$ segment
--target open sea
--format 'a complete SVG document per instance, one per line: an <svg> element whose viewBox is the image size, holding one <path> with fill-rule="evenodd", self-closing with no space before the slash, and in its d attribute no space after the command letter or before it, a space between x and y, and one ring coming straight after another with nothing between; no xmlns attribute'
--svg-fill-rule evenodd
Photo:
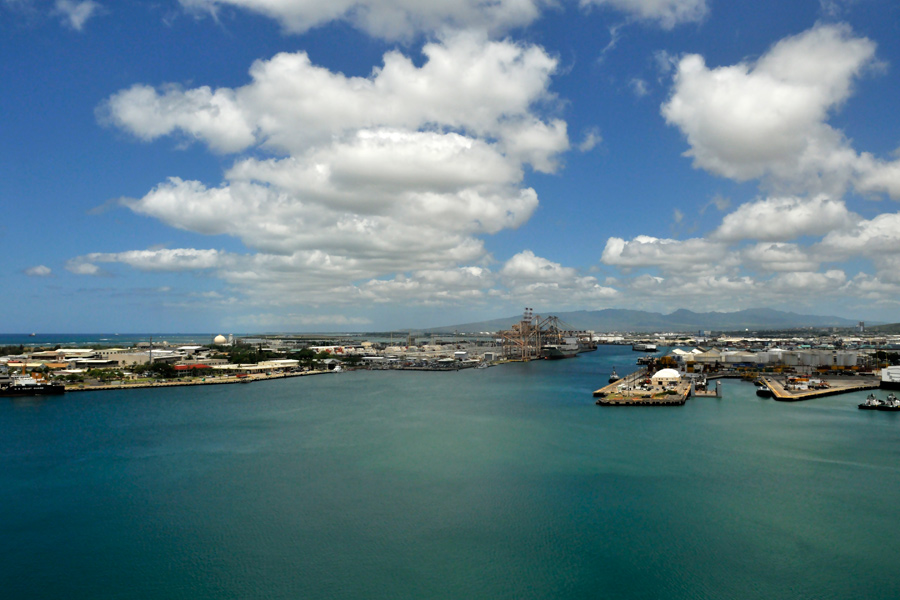
<svg viewBox="0 0 900 600"><path fill-rule="evenodd" d="M64 347L88 347L97 346L120 347L130 347L142 342L149 342L152 338L155 343L167 342L171 345L210 344L217 334L197 333L193 334L175 333L168 334L160 333L128 333L124 334L114 333L60 333L10 334L0 334L0 346L22 345L27 346L53 347L57 345Z"/></svg>
<svg viewBox="0 0 900 600"><path fill-rule="evenodd" d="M0 597L8 599L396 599L400 598L581 599L900 599L900 414L857 410L865 392L790 404L756 397L752 384L725 380L723 399L692 399L683 407L597 407L590 393L605 384L613 365L620 374L632 369L637 355L626 346L609 346L573 359L450 372L361 371L233 385L74 393L48 399L0 399Z"/></svg>

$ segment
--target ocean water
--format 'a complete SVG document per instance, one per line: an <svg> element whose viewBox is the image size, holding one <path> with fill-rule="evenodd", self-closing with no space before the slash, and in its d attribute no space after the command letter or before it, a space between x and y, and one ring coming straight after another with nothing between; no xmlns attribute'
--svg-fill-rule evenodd
<svg viewBox="0 0 900 600"><path fill-rule="evenodd" d="M206 344L212 343L213 339L217 334L197 333L193 334L175 333L168 334L154 333L128 333L124 334L114 333L37 333L33 335L25 333L15 334L0 334L0 346L22 345L27 346L52 347L58 345L65 347L90 347L98 345L112 347L130 347L141 342L149 342L152 338L155 343L167 342L171 345Z"/></svg>
<svg viewBox="0 0 900 600"><path fill-rule="evenodd" d="M722 399L692 399L683 407L597 407L590 392L604 384L613 365L621 375L638 356L626 347L603 347L578 358L455 372L349 372L244 385L75 393L56 398L0 400L0 595L4 598L130 599L585 598L624 599L828 599L900 597L896 564L900 551L900 414L856 410L865 393L787 404L756 397L752 385L727 380Z"/></svg>

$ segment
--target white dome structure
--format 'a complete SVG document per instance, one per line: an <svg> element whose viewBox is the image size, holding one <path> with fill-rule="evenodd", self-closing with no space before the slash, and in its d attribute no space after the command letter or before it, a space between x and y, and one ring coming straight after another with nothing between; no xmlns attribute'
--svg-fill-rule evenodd
<svg viewBox="0 0 900 600"><path fill-rule="evenodd" d="M651 378L652 382L655 384L676 384L680 381L681 377L677 370L669 368L665 368L655 373Z"/></svg>
<svg viewBox="0 0 900 600"><path fill-rule="evenodd" d="M214 338L213 343L219 345L223 345L227 343L227 341L226 337L220 334L221 335L218 335Z"/></svg>

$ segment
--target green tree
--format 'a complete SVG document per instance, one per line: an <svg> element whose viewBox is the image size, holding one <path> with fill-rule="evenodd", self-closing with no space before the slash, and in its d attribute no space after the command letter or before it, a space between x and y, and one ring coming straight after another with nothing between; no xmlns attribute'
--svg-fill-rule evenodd
<svg viewBox="0 0 900 600"><path fill-rule="evenodd" d="M161 379L174 378L178 373L172 365L164 362L155 362L150 367L150 373L154 376Z"/></svg>
<svg viewBox="0 0 900 600"><path fill-rule="evenodd" d="M307 367L311 367L316 354L314 351L308 348L303 348L295 353L300 363Z"/></svg>
<svg viewBox="0 0 900 600"><path fill-rule="evenodd" d="M362 360L360 356L356 354L352 354L343 356L342 361L346 363L350 366L358 366Z"/></svg>

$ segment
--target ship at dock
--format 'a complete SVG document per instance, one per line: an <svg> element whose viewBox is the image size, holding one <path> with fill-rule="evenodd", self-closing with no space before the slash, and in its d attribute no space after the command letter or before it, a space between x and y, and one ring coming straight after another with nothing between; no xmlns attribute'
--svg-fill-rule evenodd
<svg viewBox="0 0 900 600"><path fill-rule="evenodd" d="M890 366L882 369L881 372L881 376L880 387L883 389L890 389L895 390L900 389L900 366Z"/></svg>
<svg viewBox="0 0 900 600"><path fill-rule="evenodd" d="M7 379L0 380L0 397L19 397L30 396L59 395L65 393L65 386L61 384L52 383L36 379L27 375L14 374Z"/></svg>
<svg viewBox="0 0 900 600"><path fill-rule="evenodd" d="M756 389L756 395L760 397L766 398L770 398L774 397L774 394L770 388L765 382L761 380L757 380L754 384Z"/></svg>
<svg viewBox="0 0 900 600"><path fill-rule="evenodd" d="M609 377L608 382L610 384L620 380L620 378L616 371L615 367L614 367Z"/></svg>
<svg viewBox="0 0 900 600"><path fill-rule="evenodd" d="M580 346L576 338L564 338L563 343L547 344L543 345L543 357L549 359L554 359L573 358L580 352Z"/></svg>
<svg viewBox="0 0 900 600"><path fill-rule="evenodd" d="M596 349L588 344L583 346L579 341L580 334L554 316L543 318L533 314L532 309L526 307L521 321L513 325L510 329L498 332L498 337L501 344L503 357L512 360L554 359L573 358L580 352Z"/></svg>
<svg viewBox="0 0 900 600"><path fill-rule="evenodd" d="M656 344L648 343L635 343L631 345L633 351L644 352L657 352L658 348Z"/></svg>

